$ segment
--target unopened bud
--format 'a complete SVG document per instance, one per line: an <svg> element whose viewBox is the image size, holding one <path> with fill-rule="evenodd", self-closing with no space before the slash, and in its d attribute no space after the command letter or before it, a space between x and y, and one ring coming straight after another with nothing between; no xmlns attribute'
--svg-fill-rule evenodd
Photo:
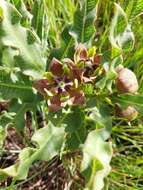
<svg viewBox="0 0 143 190"><path fill-rule="evenodd" d="M131 121L135 119L136 119L136 118L138 114L137 110L132 106L129 106L124 109L121 109L121 108L117 103L115 108L116 114L117 116L125 119L129 121Z"/></svg>
<svg viewBox="0 0 143 190"><path fill-rule="evenodd" d="M124 69L119 70L117 80L116 78L116 82L117 90L121 93L136 93L138 89L138 82L135 74L130 70L126 68L122 68Z"/></svg>

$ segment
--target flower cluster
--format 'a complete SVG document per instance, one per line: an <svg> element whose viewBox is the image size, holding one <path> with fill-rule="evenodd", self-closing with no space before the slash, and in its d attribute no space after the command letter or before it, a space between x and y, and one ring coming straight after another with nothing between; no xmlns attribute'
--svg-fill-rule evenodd
<svg viewBox="0 0 143 190"><path fill-rule="evenodd" d="M48 103L49 111L57 111L66 106L67 105L84 105L85 103L85 95L82 89L82 84L85 83L93 81L95 77L91 75L92 71L98 66L100 61L100 57L99 55L95 55L95 52L90 54L87 50L84 45L80 44L77 48L74 55L74 61L68 58L63 59L62 62L58 60L55 58L53 58L49 66L49 71L45 74L45 78L44 78L40 80L34 81L34 87L36 88L38 92L44 96Z"/></svg>
<svg viewBox="0 0 143 190"><path fill-rule="evenodd" d="M84 71L84 75L83 73L84 78L83 78L85 82L91 81L95 79L94 72L99 65L101 61L101 56L100 54L96 54L96 48L94 47L91 48L87 51L86 47L82 44L79 44L75 52L74 56L74 60L76 64L83 62L84 64L83 63Z"/></svg>

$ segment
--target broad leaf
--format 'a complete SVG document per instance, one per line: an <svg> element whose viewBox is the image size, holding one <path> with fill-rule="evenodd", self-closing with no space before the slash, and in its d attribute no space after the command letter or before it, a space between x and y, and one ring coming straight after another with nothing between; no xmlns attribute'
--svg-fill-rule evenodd
<svg viewBox="0 0 143 190"><path fill-rule="evenodd" d="M54 57L60 60L66 57L71 57L72 59L74 52L74 40L70 34L69 32L71 28L70 24L69 26L66 26L62 32L61 35L61 44L60 48L56 48L52 50L51 51L48 62L48 66L49 64L53 57Z"/></svg>
<svg viewBox="0 0 143 190"><path fill-rule="evenodd" d="M101 104L99 104L99 108L98 109L97 105L93 105L93 107L87 108L88 113L89 111L89 115L88 117L97 124L98 124L98 127L104 127L105 129L103 135L104 133L104 138L109 138L111 133L112 127L112 119L110 115L110 110L108 106Z"/></svg>
<svg viewBox="0 0 143 190"><path fill-rule="evenodd" d="M36 100L31 101L31 103L20 103L15 99L13 99L10 104L9 113L15 113L15 115L13 115L13 120L12 118L11 123L18 131L19 129L19 131L24 129L26 121L25 120L25 113L29 111L36 113L35 112L37 107L36 106L37 101Z"/></svg>
<svg viewBox="0 0 143 190"><path fill-rule="evenodd" d="M29 102L33 101L34 98L36 98L36 96L33 91L32 87L32 83L25 77L21 75L20 76L20 77L16 79L18 80L17 82L13 82L11 78L11 75L2 70L0 70L0 94L2 95L3 99L9 99L18 98L24 101Z"/></svg>
<svg viewBox="0 0 143 190"><path fill-rule="evenodd" d="M0 75L0 94L3 98L4 99L10 101L10 103L9 108L7 113L1 115L0 124L3 126L5 126L10 123L11 124L16 128L16 129L21 130L23 129L25 125L25 121L24 117L26 112L28 111L32 111L36 109L36 105L37 105L40 100L41 102L41 97L34 93L34 91L32 87L32 83L27 79L29 78L19 73L16 76L14 73L16 81L15 82L10 78L12 78L11 75L12 73L8 73L3 70L1 70ZM12 117L11 115L12 113Z"/></svg>
<svg viewBox="0 0 143 190"><path fill-rule="evenodd" d="M96 6L97 0L82 0L84 1L80 1L74 16L74 22L73 27L71 31L71 35L76 39L78 43L83 43L87 42L92 39L95 32L94 26L94 22L93 24L96 14Z"/></svg>
<svg viewBox="0 0 143 190"><path fill-rule="evenodd" d="M115 9L114 16L112 20L110 30L110 34L109 36L112 47L116 49L117 51L121 52L122 50L127 51L131 50L133 48L134 44L134 35L131 29L131 25L128 22L127 16L123 9L117 4L115 2Z"/></svg>
<svg viewBox="0 0 143 190"><path fill-rule="evenodd" d="M40 129L33 135L32 139L36 144L36 148L32 148L28 147L22 150L19 156L19 160L14 165L4 169L0 169L0 178L6 177L7 176L11 176L17 179L24 179L27 177L29 169L32 163L37 160L47 160L47 161L51 159L59 153L61 149L63 144L65 132L64 134L64 128L58 128L54 127L50 122L49 125L45 127Z"/></svg>
<svg viewBox="0 0 143 190"><path fill-rule="evenodd" d="M59 126L64 125L65 127L66 132L70 133L74 132L80 128L82 128L84 124L85 116L84 111L81 109L83 108L73 107L70 109L66 110L66 112L61 111L61 110L55 113L49 112L48 114L48 118L55 126Z"/></svg>
<svg viewBox="0 0 143 190"><path fill-rule="evenodd" d="M85 126L80 127L82 128L77 128L74 132L70 133L68 133L66 142L67 148L68 149L75 151L83 145L85 141L87 135L87 131L85 127Z"/></svg>
<svg viewBox="0 0 143 190"><path fill-rule="evenodd" d="M104 129L100 129L92 131L88 134L86 141L83 148L83 158L81 168L82 172L86 179L86 189L89 190L101 190L104 186L104 178L109 174L110 170L111 169L109 164L112 156L112 147L110 142L105 142L104 135L102 134L106 133L103 131L106 129L102 128Z"/></svg>
<svg viewBox="0 0 143 190"><path fill-rule="evenodd" d="M86 135L85 120L85 115L84 111L81 108L75 107L65 111L64 113L61 111L54 113L49 113L48 116L48 120L49 120L56 126L61 127L59 126L63 126L65 127L65 131L67 134L66 142L67 146L70 150L76 150L81 145L84 143Z"/></svg>
<svg viewBox="0 0 143 190"><path fill-rule="evenodd" d="M78 129L83 127L84 125L84 121L85 117L84 112L80 109L76 107L74 109L74 107L70 110L72 111L68 114L67 115L63 121L62 124L63 122L66 126L66 132L73 133L71 132L76 132Z"/></svg>
<svg viewBox="0 0 143 190"><path fill-rule="evenodd" d="M0 24L0 36L1 46L4 47L10 47L13 49L17 50L17 55L14 56L12 61L11 63L20 68L24 74L31 76L34 78L41 78L45 69L45 60L43 56L42 49L39 41L38 40L37 36L32 33L33 32L28 29L27 29L20 24L20 19L21 15L20 14L12 5L7 2L3 0L1 0L0 3L0 8L2 11L2 20Z"/></svg>

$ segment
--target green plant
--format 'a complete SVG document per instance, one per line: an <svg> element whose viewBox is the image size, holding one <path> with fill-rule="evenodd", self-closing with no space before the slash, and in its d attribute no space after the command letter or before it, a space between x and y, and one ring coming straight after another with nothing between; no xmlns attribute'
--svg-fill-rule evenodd
<svg viewBox="0 0 143 190"><path fill-rule="evenodd" d="M20 150L18 158L14 165L0 169L0 179L3 180L9 176L13 178L12 186L16 186L17 180L26 180L30 168L32 164L38 161L51 161L55 156L59 156L61 160L67 153L78 152L82 153L81 159L79 165L81 174L85 181L85 187L81 187L82 189L97 190L108 188L108 180L107 176L111 170L110 162L113 155L112 140L111 136L117 129L120 124L126 124L130 126L131 122L138 123L142 116L143 111L142 92L142 85L140 85L141 67L140 62L135 70L138 72L139 90L135 87L137 93L133 94L132 91L125 91L121 95L116 86L116 82L119 74L117 71L119 65L127 66L132 68L131 62L140 59L141 55L137 55L137 50L133 49L136 45L135 40L134 31L132 26L141 13L142 2L137 1L135 6L133 1L122 2L120 6L115 1L105 2L99 0L65 1L65 12L60 11L63 6L63 1L56 2L56 1L28 1L16 0L10 1L0 0L0 97L0 140L1 148L9 128L14 127L18 133L23 135L26 147ZM128 107L133 107L139 113L133 122L125 114L115 115L116 104L119 104L122 113ZM28 139L25 131L27 119L27 113L31 114L31 125L33 132L32 137ZM37 117L37 112L43 114L45 121L41 129L40 124ZM60 9L53 10L48 12L47 9L52 9L60 5ZM56 15L61 21L53 20ZM135 53L133 57L128 57L131 53ZM101 8L107 8L104 13ZM61 19L65 17L65 22ZM110 15L114 15L112 19ZM137 81L135 85L138 86Z"/></svg>

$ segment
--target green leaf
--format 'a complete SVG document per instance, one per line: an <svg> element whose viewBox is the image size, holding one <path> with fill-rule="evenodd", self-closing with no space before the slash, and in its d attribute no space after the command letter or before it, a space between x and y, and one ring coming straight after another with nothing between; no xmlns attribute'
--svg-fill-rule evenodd
<svg viewBox="0 0 143 190"><path fill-rule="evenodd" d="M20 19L21 15L20 14L12 5L7 2L3 0L1 0L0 3L0 8L2 9L3 13L3 18L0 24L0 36L1 46L4 47L6 46L11 48L17 50L18 54L14 56L12 61L14 65L20 68L25 75L28 75L34 78L40 78L42 77L45 70L45 59L43 56L42 49L39 41L36 35L31 31L20 24ZM33 36L30 39L32 40L29 40L29 36Z"/></svg>
<svg viewBox="0 0 143 190"><path fill-rule="evenodd" d="M96 14L96 6L97 0L82 0L84 1L80 1L74 16L74 22L73 27L70 33L71 33L72 36L75 37L78 43L83 43L87 42L92 39L95 32L94 23L93 24Z"/></svg>
<svg viewBox="0 0 143 190"><path fill-rule="evenodd" d="M72 107L72 108L65 111L63 111L61 110L55 113L49 112L48 115L48 120L54 124L56 126L60 126L64 125L65 127L66 132L71 133L77 131L78 129L83 127L84 123L85 116L84 112L81 108L77 107Z"/></svg>
<svg viewBox="0 0 143 190"><path fill-rule="evenodd" d="M103 131L106 129L102 128L104 129L100 129L92 131L88 134L86 141L83 148L83 158L81 168L82 171L84 176L86 177L86 189L89 190L99 190L103 189L104 185L104 178L109 174L110 170L111 169L109 164L111 160L112 154L112 147L110 142L105 142L104 135L102 134L106 133Z"/></svg>
<svg viewBox="0 0 143 190"><path fill-rule="evenodd" d="M64 123L66 127L65 129L67 133L68 132L71 133L76 131L80 128L83 127L84 123L85 116L83 111L79 108L77 107L73 107L70 112L65 118L62 123Z"/></svg>
<svg viewBox="0 0 143 190"><path fill-rule="evenodd" d="M117 4L115 2L115 11L114 16L111 23L110 32L109 36L112 47L116 49L116 51L117 51L121 52L122 50L127 51L131 50L133 48L134 44L134 35L131 29L131 24L128 23L127 15L126 14L122 8Z"/></svg>
<svg viewBox="0 0 143 190"><path fill-rule="evenodd" d="M99 128L103 127L105 128L104 133L104 138L109 138L110 134L111 134L112 126L112 119L110 115L110 110L108 106L100 103L98 106L98 107L94 105L92 106L94 107L87 108L88 113L89 111L89 116L88 116L90 120L94 121L96 123L101 127Z"/></svg>
<svg viewBox="0 0 143 190"><path fill-rule="evenodd" d="M140 113L141 114L143 114L143 95L135 94L137 95L129 94L124 94L126 95L122 95L116 98L113 98L114 101L119 103L124 107L130 106L134 106Z"/></svg>
<svg viewBox="0 0 143 190"><path fill-rule="evenodd" d="M36 142L38 144L39 150L39 159L42 160L49 160L59 153L63 144L65 134L64 129L64 127L59 127L61 128L54 127L50 122L49 125L47 127L40 129L33 135L32 140Z"/></svg>
<svg viewBox="0 0 143 190"><path fill-rule="evenodd" d="M61 48L59 49L60 55L60 59L62 59L66 57L73 57L74 51L74 41L71 35L70 34L71 25L67 25L64 29L61 34Z"/></svg>
<svg viewBox="0 0 143 190"><path fill-rule="evenodd" d="M2 95L3 99L9 99L18 98L24 101L29 102L34 101L32 100L36 98L36 96L33 91L32 87L32 83L24 76L20 75L19 80L17 82L13 82L11 78L10 74L2 70L0 70L0 94Z"/></svg>
<svg viewBox="0 0 143 190"><path fill-rule="evenodd" d="M106 86L107 79L105 75L103 78L101 78L98 82L97 80L96 87L96 88L100 88L98 89L103 90Z"/></svg>
<svg viewBox="0 0 143 190"><path fill-rule="evenodd" d="M1 7L0 9L0 21L2 21L3 17L3 11Z"/></svg>
<svg viewBox="0 0 143 190"><path fill-rule="evenodd" d="M74 53L74 40L70 34L69 32L71 28L71 26L69 25L65 27L61 34L61 44L60 48L56 48L52 50L51 51L48 62L48 66L50 63L50 62L52 59L54 57L60 60L66 57L72 58Z"/></svg>
<svg viewBox="0 0 143 190"><path fill-rule="evenodd" d="M70 150L76 150L82 143L83 145L86 136L85 121L85 114L83 110L81 108L77 107L72 107L72 108L63 113L64 112L60 111L55 113L48 113L48 120L49 120L56 126L61 127L59 126L64 126L65 127L65 131L67 134L66 142L67 146Z"/></svg>
<svg viewBox="0 0 143 190"><path fill-rule="evenodd" d="M105 62L103 65L103 67L105 71L104 77L103 75L102 78L96 83L96 87L100 89L100 90L104 90L102 89L107 88L111 93L112 91L112 84L117 75L116 71L115 70L116 65L115 67L115 62L114 59L111 63L111 65L109 62Z"/></svg>
<svg viewBox="0 0 143 190"><path fill-rule="evenodd" d="M50 122L49 125L36 131L32 138L32 141L36 143L37 147L35 148L28 147L22 150L20 154L19 153L19 158L17 162L12 166L8 167L9 168L0 169L0 178L4 176L11 176L15 178L16 179L21 180L26 178L28 174L29 169L32 163L37 160L45 160L47 161L51 159L58 154L59 154L63 144L65 132L64 134L64 128L58 128L54 127Z"/></svg>
<svg viewBox="0 0 143 190"><path fill-rule="evenodd" d="M12 99L9 104L8 113L7 111L3 112L2 113L0 116L0 125L4 127L8 125L10 125L14 127L19 131L22 131L24 129L26 121L25 120L25 113L29 111L34 112L36 112L37 105L38 101L38 99L32 100L34 101L28 102L29 103L23 102L23 103L16 99Z"/></svg>
<svg viewBox="0 0 143 190"><path fill-rule="evenodd" d="M35 94L33 88L32 89L32 84L29 80L27 76L25 76L20 73L17 74L16 78L16 82L13 82L12 78L11 80L11 74L8 73L3 70L1 70L0 75L0 93L3 98L3 99L8 100L10 101L10 105L7 114L6 113L1 116L0 124L3 126L5 126L8 124L12 124L17 130L21 130L23 129L25 125L25 121L24 117L26 112L28 111L32 111L36 109L36 105L41 101L41 97L39 95ZM11 114L12 112L12 117L10 116Z"/></svg>
<svg viewBox="0 0 143 190"><path fill-rule="evenodd" d="M84 124L81 128L77 128L76 131L72 132L73 133L68 133L66 141L67 148L71 150L72 152L72 150L75 151L84 143L87 135L87 132L85 127Z"/></svg>
<svg viewBox="0 0 143 190"><path fill-rule="evenodd" d="M84 92L87 96L91 96L94 95L94 86L91 84L84 84Z"/></svg>
<svg viewBox="0 0 143 190"><path fill-rule="evenodd" d="M14 113L16 114L14 115L12 121L11 119L11 124L19 131L23 130L25 126L25 113L28 111L35 112L37 103L36 100L31 101L31 103L20 103L16 100L18 99L13 99L10 103L10 105L9 112Z"/></svg>
<svg viewBox="0 0 143 190"><path fill-rule="evenodd" d="M3 67L9 68L11 71L14 70L15 66L14 57L15 56L18 54L18 50L14 49L10 47L5 47L4 49L3 47L2 54L2 59Z"/></svg>

